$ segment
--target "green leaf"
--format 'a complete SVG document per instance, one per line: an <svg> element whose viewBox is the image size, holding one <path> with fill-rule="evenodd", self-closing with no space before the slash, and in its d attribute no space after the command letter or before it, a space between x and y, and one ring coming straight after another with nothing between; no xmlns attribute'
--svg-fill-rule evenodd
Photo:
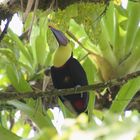
<svg viewBox="0 0 140 140"><path fill-rule="evenodd" d="M45 64L46 68L52 65L52 61L53 53L51 51L47 53L46 56Z"/></svg>
<svg viewBox="0 0 140 140"><path fill-rule="evenodd" d="M9 130L6 129L0 125L0 139L3 140L12 140L10 139L15 140L21 140L21 138L16 135Z"/></svg>
<svg viewBox="0 0 140 140"><path fill-rule="evenodd" d="M39 134L34 137L29 140L52 140L52 139L56 134L56 133L53 129L49 128L44 128L46 129L42 129L40 133L37 133ZM47 136L47 137L46 138L46 136Z"/></svg>
<svg viewBox="0 0 140 140"><path fill-rule="evenodd" d="M46 44L44 40L43 42L44 38L44 36L38 36L36 39L36 54L38 62L38 65L39 63L42 67L44 65L47 54L46 48Z"/></svg>
<svg viewBox="0 0 140 140"><path fill-rule="evenodd" d="M96 94L95 93L97 92L92 91L91 93L90 91L89 97L88 108L87 106L88 110L88 113L89 121L92 121L93 117L93 111L95 103Z"/></svg>
<svg viewBox="0 0 140 140"><path fill-rule="evenodd" d="M31 21L32 18L33 20L34 12L30 12L29 14L28 12L28 15L25 21L24 26L24 30L26 33L27 29L28 31L32 23L32 19Z"/></svg>
<svg viewBox="0 0 140 140"><path fill-rule="evenodd" d="M30 53L32 53L33 59L34 60L32 66L33 64L33 69L36 69L37 65L38 60L37 62L36 48L35 45L36 47L36 40L38 35L39 37L39 31L40 33L39 27L37 25L33 25L32 30L30 37Z"/></svg>
<svg viewBox="0 0 140 140"><path fill-rule="evenodd" d="M10 49L6 48L0 48L0 53L1 55L5 55L10 62L15 63L17 62L16 58L14 54Z"/></svg>
<svg viewBox="0 0 140 140"><path fill-rule="evenodd" d="M140 64L139 59L139 51L140 45L139 40L140 30L139 26L140 12L140 5L139 3L131 2L129 0L127 9L125 9L120 6L114 6L113 2L110 2L110 4L105 16L103 18L101 22L102 34L101 32L100 38L99 47L102 52L104 58L106 58L110 63L117 74L116 77L135 71L139 64Z"/></svg>
<svg viewBox="0 0 140 140"><path fill-rule="evenodd" d="M136 68L140 62L139 56L140 52L140 46L136 46L131 52L131 53L124 62L119 65L117 69L118 72L117 73L121 76L128 73L134 72L136 69Z"/></svg>
<svg viewBox="0 0 140 140"><path fill-rule="evenodd" d="M44 65L47 53L47 46L48 48L47 44L47 40L46 38L47 36L48 24L47 20L48 21L46 17L41 17L39 23L39 31L40 31L38 36L37 36L35 44L36 48L36 54L38 62L38 65L39 63L42 67Z"/></svg>
<svg viewBox="0 0 140 140"><path fill-rule="evenodd" d="M28 61L29 61L31 65L32 63L32 58L28 51L28 49L24 46L22 42L15 33L14 33L10 30L8 30L8 32L12 40L15 41L16 45L15 45L23 54L27 60Z"/></svg>
<svg viewBox="0 0 140 140"><path fill-rule="evenodd" d="M92 62L88 57L84 62L83 65L84 69L85 69L88 80L88 84L93 84L96 78L96 76L97 70ZM95 92L93 91L92 90L89 94L88 92L89 96L89 101L88 106L87 110L88 108L88 114L90 122L92 120L93 110L95 102Z"/></svg>
<svg viewBox="0 0 140 140"><path fill-rule="evenodd" d="M106 16L104 16L102 22L101 23L104 28L105 28L107 37L112 45L114 46L115 44L115 40L116 26L115 21L116 23L115 9L113 3L110 3L109 8L107 11Z"/></svg>
<svg viewBox="0 0 140 140"><path fill-rule="evenodd" d="M129 1L128 7L128 11L129 21L127 23L127 32L124 42L125 52L126 56L129 52L130 54L131 49L136 46L133 46L133 44L134 42L133 41L136 37L137 30L139 29L138 25L140 21L139 22L140 16L140 3L137 3Z"/></svg>
<svg viewBox="0 0 140 140"><path fill-rule="evenodd" d="M32 107L27 104L22 103L18 101L8 101L7 103L12 105L16 107L18 109L25 113L27 115L28 115L29 118L41 129L45 127L47 127L54 128L54 131L55 129L52 123L51 120L47 114L45 115L43 115L42 110L36 110L36 108Z"/></svg>
<svg viewBox="0 0 140 140"><path fill-rule="evenodd" d="M7 87L7 86L9 83L9 81L6 74L5 75L5 70L1 71L3 70L0 70L0 88L2 88L2 89L6 87Z"/></svg>
<svg viewBox="0 0 140 140"><path fill-rule="evenodd" d="M122 85L122 87L119 91L116 97L111 106L110 111L120 113L123 111L124 111L128 104L131 100L132 98L140 88L140 77L139 77L137 78L136 78L133 80L128 81L123 87Z"/></svg>
<svg viewBox="0 0 140 140"><path fill-rule="evenodd" d="M110 28L109 30L108 28L105 24L105 20L104 22L103 20L101 25L102 27L102 32L100 36L101 39L99 43L99 47L104 57L105 58L109 61L107 62L111 62L109 63L114 67L116 67L118 63L115 55L114 54L113 49L114 45L113 45L114 43L112 38L108 36L112 36L108 34L111 34Z"/></svg>
<svg viewBox="0 0 140 140"><path fill-rule="evenodd" d="M94 109L93 112L93 113L98 119L102 120L104 116L104 112L103 111Z"/></svg>
<svg viewBox="0 0 140 140"><path fill-rule="evenodd" d="M139 46L140 48L140 43L139 39L140 35L140 27L138 25L138 29L136 31L135 36L133 40L133 44L135 47Z"/></svg>
<svg viewBox="0 0 140 140"><path fill-rule="evenodd" d="M30 133L32 129L30 125L28 124L24 124L23 128L22 137L26 137L25 138L29 136L29 132ZM20 126L21 126L21 125L20 124Z"/></svg>
<svg viewBox="0 0 140 140"><path fill-rule="evenodd" d="M75 114L70 111L62 102L59 98L58 103L62 111L65 118L71 117L69 118L75 117Z"/></svg>
<svg viewBox="0 0 140 140"><path fill-rule="evenodd" d="M32 91L32 89L29 84L24 78L24 76L20 70L16 65L9 64L8 66L7 64L7 70L6 68L8 79L9 79L11 83L15 88L18 92L27 92Z"/></svg>
<svg viewBox="0 0 140 140"><path fill-rule="evenodd" d="M110 63L114 67L116 67L117 66L121 58L124 57L124 47L122 47L122 43L125 37L126 33L126 32L122 27L122 23L124 24L127 19L128 18L124 16L126 15L121 15L120 10L119 10L114 6L113 2L111 2L108 10L107 11L106 16L104 16L102 21L101 22L102 33L100 37L101 39L99 43L101 49L104 56ZM122 11L125 12L124 8Z"/></svg>
<svg viewBox="0 0 140 140"><path fill-rule="evenodd" d="M0 116L0 123L4 128L8 129L8 127L7 123L9 115L7 111L3 111L3 114L1 111Z"/></svg>
<svg viewBox="0 0 140 140"><path fill-rule="evenodd" d="M84 26L78 24L75 20L71 19L70 22L70 24L69 31L73 33L76 38L83 44L83 46L93 51L94 52L99 54L100 52L98 48L97 49L96 45L93 44L89 38L85 31Z"/></svg>

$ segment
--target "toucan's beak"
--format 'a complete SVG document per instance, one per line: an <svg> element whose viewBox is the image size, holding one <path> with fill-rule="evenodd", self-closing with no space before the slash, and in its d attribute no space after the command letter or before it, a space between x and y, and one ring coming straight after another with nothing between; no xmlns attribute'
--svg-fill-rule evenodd
<svg viewBox="0 0 140 140"><path fill-rule="evenodd" d="M66 46L68 42L68 40L64 34L64 33L56 29L51 26L49 26L49 27L53 33L57 40L59 44L59 46Z"/></svg>

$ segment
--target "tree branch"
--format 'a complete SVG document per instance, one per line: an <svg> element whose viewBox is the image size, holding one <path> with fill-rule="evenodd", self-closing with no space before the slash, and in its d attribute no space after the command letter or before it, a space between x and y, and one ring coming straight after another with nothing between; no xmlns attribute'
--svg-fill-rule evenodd
<svg viewBox="0 0 140 140"><path fill-rule="evenodd" d="M1 41L4 37L4 36L7 32L8 27L13 15L12 14L7 18L7 22L1 34L0 35L0 43Z"/></svg>
<svg viewBox="0 0 140 140"><path fill-rule="evenodd" d="M39 0L38 9L40 9L44 10L49 9L52 3L53 3L52 8L56 9L56 7L62 10L71 5L77 3L82 3L80 2L87 3L92 3L96 4L97 3L101 3L101 4L103 3L107 5L108 4L110 0ZM7 18L11 13L13 14L18 12L21 11L23 12L26 8L28 4L31 0L6 0L8 1L1 2L0 5L0 21L4 19L8 19ZM29 9L30 9L29 11L34 9L35 1L34 2Z"/></svg>
<svg viewBox="0 0 140 140"><path fill-rule="evenodd" d="M64 89L49 89L45 91L35 91L26 93L10 92L2 92L1 90L0 95L0 101L4 101L17 99L32 98L47 97L58 96L74 94L78 94L78 93L90 91L95 90L103 89L108 87L119 86L124 84L128 82L127 81L135 78L139 76L140 76L140 71L136 71L121 78L115 79L105 82L95 84L91 85L83 86L74 88Z"/></svg>

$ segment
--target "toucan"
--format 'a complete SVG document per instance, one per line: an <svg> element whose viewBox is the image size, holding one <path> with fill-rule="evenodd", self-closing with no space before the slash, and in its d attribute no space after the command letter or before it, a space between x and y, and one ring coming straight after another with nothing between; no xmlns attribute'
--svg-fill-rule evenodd
<svg viewBox="0 0 140 140"><path fill-rule="evenodd" d="M81 86L88 85L88 81L87 78L86 73L81 65L78 61L78 60L73 57L72 48L72 47L68 39L64 34L63 32L51 26L49 26L50 29L54 35L58 43L58 46L54 54L53 61L53 65L51 68L51 75L53 84L56 89L60 89L73 88L79 86ZM69 102L77 114L79 114L86 111L86 110L88 103L89 95L85 92L81 93L62 96L59 97L61 101L65 104L65 102Z"/></svg>

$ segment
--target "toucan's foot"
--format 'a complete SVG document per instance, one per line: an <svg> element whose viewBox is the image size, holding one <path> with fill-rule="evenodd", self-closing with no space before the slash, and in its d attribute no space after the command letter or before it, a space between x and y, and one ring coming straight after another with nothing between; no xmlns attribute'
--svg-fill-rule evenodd
<svg viewBox="0 0 140 140"><path fill-rule="evenodd" d="M76 85L75 89L75 93L80 86L81 88L81 85ZM83 95L81 92L81 97L82 99Z"/></svg>

